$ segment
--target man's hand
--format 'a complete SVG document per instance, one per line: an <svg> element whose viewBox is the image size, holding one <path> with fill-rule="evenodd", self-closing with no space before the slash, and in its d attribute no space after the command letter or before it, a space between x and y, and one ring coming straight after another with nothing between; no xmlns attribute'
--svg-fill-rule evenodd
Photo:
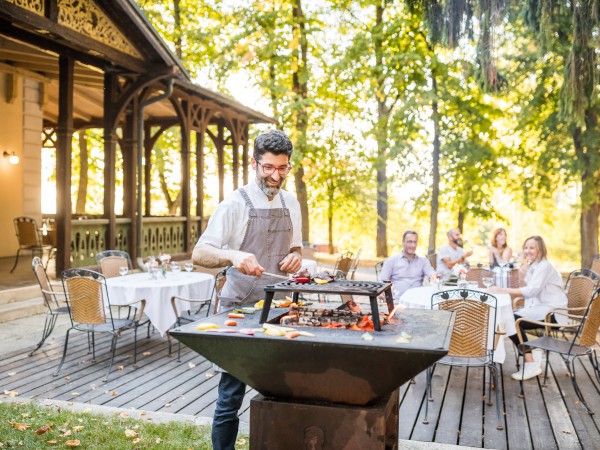
<svg viewBox="0 0 600 450"><path fill-rule="evenodd" d="M237 251L232 254L231 259L234 267L243 274L257 276L259 279L265 270L258 262L254 254L238 251Z"/></svg>
<svg viewBox="0 0 600 450"><path fill-rule="evenodd" d="M280 269L283 272L292 274L297 272L301 269L302 265L302 258L299 254L295 252L291 252L279 263Z"/></svg>

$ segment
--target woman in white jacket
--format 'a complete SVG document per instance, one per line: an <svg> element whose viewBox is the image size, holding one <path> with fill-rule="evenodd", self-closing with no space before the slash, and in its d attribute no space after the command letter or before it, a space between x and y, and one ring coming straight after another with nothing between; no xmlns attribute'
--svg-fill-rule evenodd
<svg viewBox="0 0 600 450"><path fill-rule="evenodd" d="M526 286L519 288L492 288L489 293L504 293L516 296L522 296L525 300L524 308L514 311L515 319L523 317L531 320L544 321L548 313L555 308L567 308L567 298L563 288L562 276L550 263L547 259L547 250L543 238L539 236L531 236L525 242L523 248L524 255L528 265L527 272L524 279ZM520 372L512 373L512 378L518 380L526 380L542 373L541 363L535 361L529 348L524 355L524 373ZM523 340L527 340L526 331L543 327L527 323L520 323ZM566 316L552 314L550 319L554 323L567 324ZM508 337L518 346L520 345L517 334Z"/></svg>

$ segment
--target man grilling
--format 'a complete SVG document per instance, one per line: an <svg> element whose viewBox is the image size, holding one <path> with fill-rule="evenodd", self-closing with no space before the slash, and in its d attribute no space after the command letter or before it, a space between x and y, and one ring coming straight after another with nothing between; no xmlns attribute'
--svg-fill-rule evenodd
<svg viewBox="0 0 600 450"><path fill-rule="evenodd" d="M256 178L247 185L237 190L229 197L219 204L197 244L192 255L194 263L207 267L233 266L227 271L227 280L219 296L219 312L246 304L252 304L264 298L264 286L276 281L262 276L263 272L283 275L297 272L301 267L302 261L301 250L302 244L300 207L296 198L280 188L291 169L290 159L293 149L291 141L282 131L272 130L259 135L254 142L252 167L256 172ZM222 372L218 389L218 397L212 427L212 443L215 450L234 449L239 423L238 412L243 401L246 385L229 374Z"/></svg>

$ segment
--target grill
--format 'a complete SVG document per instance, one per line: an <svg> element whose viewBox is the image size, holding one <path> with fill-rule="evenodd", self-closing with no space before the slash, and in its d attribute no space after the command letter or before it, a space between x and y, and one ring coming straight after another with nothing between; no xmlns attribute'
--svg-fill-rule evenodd
<svg viewBox="0 0 600 450"><path fill-rule="evenodd" d="M325 285L318 285L287 282L267 286L263 313L247 314L234 328L223 326L228 314L223 313L171 331L171 335L259 392L250 404L250 449L285 448L289 450L311 448L333 449L344 448L396 449L398 444L398 387L447 354L453 321L453 313L446 311L406 310L392 318L378 330L367 334L372 340L365 339L365 332L343 328L306 327L294 325L297 330L307 331L315 336L303 336L293 339L256 332L252 335L241 334L239 330L260 328L262 323L279 324L281 319L289 313L289 308L268 308L275 292L291 292L296 297L301 293L331 293L369 296L373 319L378 318L377 296L385 291L389 309L392 304L388 283L338 281ZM196 325L210 322L220 326L219 331L198 331ZM317 306L335 309L344 307L345 303L325 303Z"/></svg>
<svg viewBox="0 0 600 450"><path fill-rule="evenodd" d="M292 281L286 281L265 287L265 305L260 319L260 323L264 323L267 319L267 315L275 293L292 293L293 301L297 301L301 293L323 294L335 294L343 296L365 296L369 297L374 327L376 331L381 331L377 298L380 294L384 293L389 314L393 311L394 307L391 289L391 283L347 280L339 280L325 284L318 284L313 281L309 283L300 283Z"/></svg>

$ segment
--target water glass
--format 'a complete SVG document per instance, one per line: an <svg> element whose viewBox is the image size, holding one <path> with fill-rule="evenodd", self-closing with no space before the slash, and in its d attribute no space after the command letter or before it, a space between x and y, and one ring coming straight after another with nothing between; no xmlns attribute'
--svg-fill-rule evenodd
<svg viewBox="0 0 600 450"><path fill-rule="evenodd" d="M193 271L194 270L194 266L193 263L188 263L190 262L186 263L185 264L185 269L188 273Z"/></svg>
<svg viewBox="0 0 600 450"><path fill-rule="evenodd" d="M129 268L126 266L120 266L118 270L120 275L123 276L127 275L129 271Z"/></svg>
<svg viewBox="0 0 600 450"><path fill-rule="evenodd" d="M181 272L181 268L178 263L175 262L171 264L171 270L174 275L176 275Z"/></svg>
<svg viewBox="0 0 600 450"><path fill-rule="evenodd" d="M482 281L485 287L489 289L494 283L494 277L484 277L483 276Z"/></svg>

